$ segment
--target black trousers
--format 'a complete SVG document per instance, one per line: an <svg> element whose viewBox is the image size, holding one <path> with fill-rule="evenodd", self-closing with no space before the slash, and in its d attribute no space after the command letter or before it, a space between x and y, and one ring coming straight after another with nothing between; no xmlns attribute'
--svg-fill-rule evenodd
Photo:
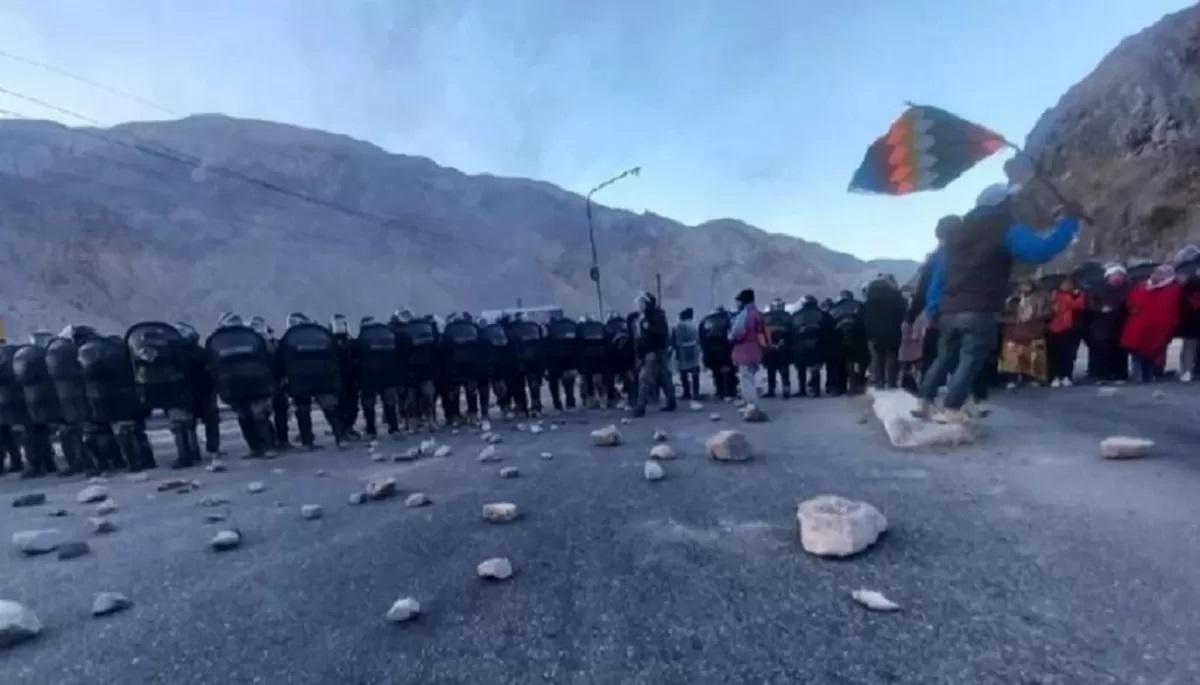
<svg viewBox="0 0 1200 685"><path fill-rule="evenodd" d="M210 396L205 402L196 407L196 419L204 423L205 445L205 452L211 456L220 453L220 412L215 396ZM286 414L285 416L285 438L286 436Z"/></svg>
<svg viewBox="0 0 1200 685"><path fill-rule="evenodd" d="M877 341L871 341L870 345L871 363L871 381L873 386L878 389L894 389L898 387L899 377L898 345L893 345Z"/></svg>
<svg viewBox="0 0 1200 685"><path fill-rule="evenodd" d="M20 471L23 467L21 443L18 437L18 433L14 426L8 425L0 425L0 473L4 472L4 464L7 459L9 471Z"/></svg>
<svg viewBox="0 0 1200 685"><path fill-rule="evenodd" d="M272 420L274 440L276 445L282 447L287 445L289 440L288 419L289 404L287 395L284 389L278 389L272 397Z"/></svg>
<svg viewBox="0 0 1200 685"><path fill-rule="evenodd" d="M708 367L712 377L716 396L719 399L736 397L737 393L737 382L735 369L731 366L722 366L718 367Z"/></svg>
<svg viewBox="0 0 1200 685"><path fill-rule="evenodd" d="M1096 379L1104 381L1126 381L1129 377L1129 354L1120 347L1119 340L1113 339L1109 340L1094 340L1088 351L1093 360L1089 367L1093 367L1093 375Z"/></svg>
<svg viewBox="0 0 1200 685"><path fill-rule="evenodd" d="M345 428L341 421L341 405L338 398L332 395L323 395L315 398L311 397L294 397L292 401L296 415L301 444L310 447L316 444L312 421L312 404L315 399L332 430L337 444L341 444L345 438Z"/></svg>
<svg viewBox="0 0 1200 685"><path fill-rule="evenodd" d="M766 366L767 383L767 396L774 396L776 392L777 378L781 379L782 394L785 399L791 396L791 381L790 364L785 361L772 360L764 366Z"/></svg>
<svg viewBox="0 0 1200 685"><path fill-rule="evenodd" d="M552 368L548 370L548 381L552 403L555 409L561 411L564 407L564 398L566 408L571 409L576 407L575 389L577 373L574 369L564 369Z"/></svg>
<svg viewBox="0 0 1200 685"><path fill-rule="evenodd" d="M699 396L699 381L700 373L698 367L693 369L681 369L679 372L682 389L682 399L691 399Z"/></svg>
<svg viewBox="0 0 1200 685"><path fill-rule="evenodd" d="M1069 379L1073 377L1080 340L1079 333L1072 331L1060 333L1048 333L1046 339L1050 380Z"/></svg>
<svg viewBox="0 0 1200 685"><path fill-rule="evenodd" d="M811 392L812 396L817 398L821 397L822 391L821 381L822 381L822 364L813 364L808 366L801 364L795 364L798 386L797 396L802 397L808 396Z"/></svg>
<svg viewBox="0 0 1200 685"><path fill-rule="evenodd" d="M376 413L377 399L383 403L382 415L390 435L399 432L398 413L398 392L396 388L386 388L381 390L371 389L363 389L360 394L361 406L364 419L366 433L370 436L375 436L377 432Z"/></svg>

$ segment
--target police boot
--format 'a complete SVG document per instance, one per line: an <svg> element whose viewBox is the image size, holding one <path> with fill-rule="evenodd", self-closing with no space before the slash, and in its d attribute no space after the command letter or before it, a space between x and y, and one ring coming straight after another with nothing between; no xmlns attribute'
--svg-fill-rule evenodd
<svg viewBox="0 0 1200 685"><path fill-rule="evenodd" d="M169 465L173 469L179 469L188 468L197 465L198 461L192 450L192 446L188 439L186 426L176 425L171 427L171 431L177 454L176 459Z"/></svg>

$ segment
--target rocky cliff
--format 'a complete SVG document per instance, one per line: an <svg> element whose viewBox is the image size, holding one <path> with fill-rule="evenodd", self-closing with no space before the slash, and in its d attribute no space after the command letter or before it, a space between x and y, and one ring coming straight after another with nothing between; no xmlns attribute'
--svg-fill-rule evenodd
<svg viewBox="0 0 1200 685"><path fill-rule="evenodd" d="M544 182L460 173L423 158L396 155L347 137L285 125L208 115L168 122L128 124L109 129L75 129L40 121L0 121L0 311L12 335L80 320L115 328L143 318L188 319L207 329L223 310L262 314L277 327L292 309L326 319L331 313L384 316L400 306L433 312L555 302L574 314L596 311L583 198ZM661 274L665 301L672 310L688 304L706 310L744 287L793 300L806 293L826 294L863 283L879 267L796 238L768 233L730 218L689 227L661 216L597 207L594 213L607 308L629 310L636 290L654 288L656 272ZM903 279L911 263L887 263Z"/></svg>

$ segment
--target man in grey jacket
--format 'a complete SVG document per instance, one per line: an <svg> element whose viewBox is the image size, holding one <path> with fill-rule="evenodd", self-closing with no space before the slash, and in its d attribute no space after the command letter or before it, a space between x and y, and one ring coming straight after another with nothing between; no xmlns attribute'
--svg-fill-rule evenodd
<svg viewBox="0 0 1200 685"><path fill-rule="evenodd" d="M686 308L679 313L679 321L674 327L672 333L672 343L682 386L682 395L683 399L699 398L700 351L697 327L692 323L694 314L692 308Z"/></svg>

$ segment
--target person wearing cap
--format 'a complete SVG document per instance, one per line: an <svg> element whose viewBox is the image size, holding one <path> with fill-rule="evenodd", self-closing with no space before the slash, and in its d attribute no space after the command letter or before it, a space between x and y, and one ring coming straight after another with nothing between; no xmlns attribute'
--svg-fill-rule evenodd
<svg viewBox="0 0 1200 685"><path fill-rule="evenodd" d="M1127 301L1129 289L1127 271L1122 265L1113 263L1104 268L1104 283L1087 294L1085 320L1085 340L1088 350L1088 375L1098 382L1117 382L1127 380L1129 369L1128 353L1119 344L1128 314Z"/></svg>
<svg viewBox="0 0 1200 685"><path fill-rule="evenodd" d="M934 269L925 310L934 312L940 333L938 356L919 388L921 404L913 414L921 419L933 416L932 407L940 386L946 384L948 389L943 408L934 418L940 422L961 423L968 419L963 409L973 384L998 342L999 315L1005 305L1013 265L1018 262L1036 264L1049 262L1071 243L1077 232L1082 211L1076 206L1059 209L1060 218L1050 233L1043 235L1012 217L1011 188L1003 183L987 187L980 195L975 206L963 219L962 225L948 234L943 251L944 258Z"/></svg>
<svg viewBox="0 0 1200 685"><path fill-rule="evenodd" d="M1121 346L1131 354L1134 361L1135 381L1144 383L1152 381L1164 372L1167 348L1177 331L1179 325L1181 286L1176 280L1174 266L1168 263L1157 266L1146 281L1137 285L1130 293L1128 300L1129 315L1121 335Z"/></svg>
<svg viewBox="0 0 1200 685"><path fill-rule="evenodd" d="M771 343L761 314L755 306L755 292L751 289L743 289L736 297L739 309L732 321L728 340L732 343L732 359L738 370L739 384L743 401L754 404L758 399L756 376L758 369L762 362L764 349Z"/></svg>

